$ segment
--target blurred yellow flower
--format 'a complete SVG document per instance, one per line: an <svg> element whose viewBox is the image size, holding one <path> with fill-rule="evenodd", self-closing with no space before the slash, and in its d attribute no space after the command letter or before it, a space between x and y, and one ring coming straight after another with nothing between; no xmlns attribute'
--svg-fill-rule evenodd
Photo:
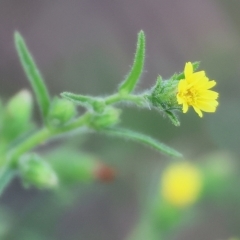
<svg viewBox="0 0 240 240"><path fill-rule="evenodd" d="M171 204L178 207L184 207L194 203L197 199L201 190L202 186L202 176L200 171L194 166L186 162L174 164L167 169L166 169L162 176L161 181L161 193L163 198Z"/></svg>
<svg viewBox="0 0 240 240"><path fill-rule="evenodd" d="M216 100L218 97L218 93L209 89L216 85L216 82L212 80L210 81L206 76L204 71L193 72L193 66L191 62L187 62L185 66L184 71L185 79L180 80L178 85L178 89L177 98L178 104L183 104L183 113L187 113L189 106L192 106L199 116L202 117L203 116L202 111L209 112L215 112L218 105L218 103Z"/></svg>

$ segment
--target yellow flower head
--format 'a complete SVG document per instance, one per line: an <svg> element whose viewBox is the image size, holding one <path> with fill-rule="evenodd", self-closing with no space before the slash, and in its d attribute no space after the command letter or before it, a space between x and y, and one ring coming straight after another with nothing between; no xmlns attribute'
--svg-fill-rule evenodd
<svg viewBox="0 0 240 240"><path fill-rule="evenodd" d="M215 112L218 105L217 99L218 97L218 93L209 89L216 85L216 82L212 80L210 81L206 76L204 71L193 72L193 66L191 62L187 62L184 71L185 79L179 80L177 97L178 104L183 104L183 113L187 113L189 106L192 106L199 116L202 117L203 116L202 111L209 112Z"/></svg>
<svg viewBox="0 0 240 240"><path fill-rule="evenodd" d="M175 206L180 207L184 207L194 203L197 199L201 190L202 186L202 181L203 183L201 172L195 167L186 162L181 163L173 164L163 173L161 180L161 192L162 196L166 201Z"/></svg>

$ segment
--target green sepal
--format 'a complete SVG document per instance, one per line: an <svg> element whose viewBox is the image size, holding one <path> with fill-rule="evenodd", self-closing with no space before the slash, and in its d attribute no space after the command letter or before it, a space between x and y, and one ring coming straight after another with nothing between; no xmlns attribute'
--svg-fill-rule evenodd
<svg viewBox="0 0 240 240"><path fill-rule="evenodd" d="M176 114L172 111L166 110L165 112L167 116L173 124L174 126L179 127L180 126L180 122Z"/></svg>
<svg viewBox="0 0 240 240"><path fill-rule="evenodd" d="M110 127L117 124L120 120L119 117L121 113L121 110L111 107L107 107L104 112L100 114L96 113L97 114L92 114L91 118L88 125L89 127L94 129L99 130L103 129L107 127Z"/></svg>
<svg viewBox="0 0 240 240"><path fill-rule="evenodd" d="M29 81L33 89L36 96L37 100L43 119L45 120L47 116L50 104L50 99L49 94L43 79L39 71L29 50L28 49L26 44L22 36L17 32L16 31L14 35L15 41L15 45L20 61Z"/></svg>
<svg viewBox="0 0 240 240"><path fill-rule="evenodd" d="M176 80L180 80L185 78L184 72L182 72L178 74L176 73L169 79ZM197 61L192 63L193 69L193 71L195 71L199 68L200 64L200 61Z"/></svg>
<svg viewBox="0 0 240 240"><path fill-rule="evenodd" d="M200 64L200 61L197 61L192 63L193 67L193 71L195 71L199 68Z"/></svg>
<svg viewBox="0 0 240 240"><path fill-rule="evenodd" d="M123 94L127 94L133 91L135 87L141 76L143 70L145 58L145 35L143 31L141 30L138 35L137 46L135 55L133 65L129 73L126 78L120 86L119 88L119 92Z"/></svg>
<svg viewBox="0 0 240 240"><path fill-rule="evenodd" d="M157 150L162 153L171 156L178 157L182 157L182 154L170 147L150 137L143 134L131 131L131 130L119 128L107 128L109 129L104 129L102 132L112 136L119 137L131 140L142 143Z"/></svg>
<svg viewBox="0 0 240 240"><path fill-rule="evenodd" d="M104 110L106 106L106 105L103 99L94 97L81 95L79 94L75 94L68 92L65 92L61 93L61 96L66 99L71 101L74 103L87 108L88 110L89 108L99 113L102 113Z"/></svg>
<svg viewBox="0 0 240 240"><path fill-rule="evenodd" d="M25 187L34 186L40 189L44 189L51 188L57 186L58 182L58 178L55 172L51 166L49 164L36 154L32 153L23 156L19 159L18 164L18 169L24 185Z"/></svg>

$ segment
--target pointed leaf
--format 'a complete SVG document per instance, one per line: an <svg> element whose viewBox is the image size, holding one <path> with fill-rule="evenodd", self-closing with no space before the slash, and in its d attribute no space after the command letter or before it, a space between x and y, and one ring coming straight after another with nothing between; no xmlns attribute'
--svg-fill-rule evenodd
<svg viewBox="0 0 240 240"><path fill-rule="evenodd" d="M145 57L145 35L143 31L140 31L138 35L137 47L134 60L133 65L130 72L127 76L124 82L120 85L119 92L124 93L129 93L133 91L137 83L140 78L141 74L143 70Z"/></svg>
<svg viewBox="0 0 240 240"><path fill-rule="evenodd" d="M22 36L17 32L15 32L15 46L22 65L30 83L33 89L36 96L39 107L43 117L43 119L45 119L47 115L49 109L50 103L50 98L46 87L43 79L37 67L31 54L28 49L26 44Z"/></svg>
<svg viewBox="0 0 240 240"><path fill-rule="evenodd" d="M131 131L131 130L119 128L109 128L104 130L101 132L114 136L124 138L131 140L142 143L151 147L165 154L172 156L178 157L182 157L182 154L177 151L154 139L150 137L143 134Z"/></svg>
<svg viewBox="0 0 240 240"><path fill-rule="evenodd" d="M94 97L81 95L79 94L75 94L68 92L64 92L60 94L62 95L61 96L68 100L69 100L79 105L87 108L91 108L95 110L96 112L100 112L100 113L104 110L105 106L105 102L102 99Z"/></svg>
<svg viewBox="0 0 240 240"><path fill-rule="evenodd" d="M192 63L193 67L193 71L195 71L199 68L200 64L200 61L197 61Z"/></svg>
<svg viewBox="0 0 240 240"><path fill-rule="evenodd" d="M180 126L180 123L177 116L175 115L173 111L167 110L165 110L165 114L166 113L168 117L171 121L176 127Z"/></svg>
<svg viewBox="0 0 240 240"><path fill-rule="evenodd" d="M89 105L91 106L95 101L94 97L86 96L78 94L76 94L68 92L64 92L60 94L62 95L61 96L68 100L69 100L77 104L84 106Z"/></svg>

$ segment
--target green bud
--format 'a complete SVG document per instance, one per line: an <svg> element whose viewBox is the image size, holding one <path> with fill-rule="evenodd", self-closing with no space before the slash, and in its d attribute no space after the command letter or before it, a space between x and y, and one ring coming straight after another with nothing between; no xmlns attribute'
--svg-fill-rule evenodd
<svg viewBox="0 0 240 240"><path fill-rule="evenodd" d="M22 178L24 185L28 187L29 186L34 186L40 189L44 189L55 187L58 183L58 179L56 174L50 165L38 156L38 155L34 154L30 154L28 155L24 155L21 159L20 157L18 168L19 166L20 175Z"/></svg>
<svg viewBox="0 0 240 240"><path fill-rule="evenodd" d="M177 109L179 109L179 105L177 102L177 91L178 81L172 79L163 81L160 75L157 79L156 85L154 86L150 92L146 97L151 104L155 107L161 111L163 111L175 126L179 126L181 124L180 123L177 117L174 113L173 111Z"/></svg>
<svg viewBox="0 0 240 240"><path fill-rule="evenodd" d="M51 104L50 111L48 115L48 122L50 126L52 126L57 127L65 124L71 120L74 116L76 112L75 107L75 105L71 102L67 100L63 99L60 99L56 97Z"/></svg>
<svg viewBox="0 0 240 240"><path fill-rule="evenodd" d="M95 114L93 115L89 125L93 128L98 130L104 128L112 126L119 122L119 118L121 111L118 109L111 107L109 107L105 109L105 111L101 114Z"/></svg>
<svg viewBox="0 0 240 240"><path fill-rule="evenodd" d="M93 173L95 168L96 168L97 162L96 158L90 155L84 154L80 152L77 152L73 150L68 150L63 149L59 150L54 152L47 156L50 161L52 166L57 173L58 176L61 183L66 184L72 184L76 183L81 182L87 183L93 181L94 177ZM69 151L71 151L71 153L69 156Z"/></svg>
<svg viewBox="0 0 240 240"><path fill-rule="evenodd" d="M31 93L27 90L22 90L11 99L10 100L7 106L7 110L11 117L13 118L20 123L22 122L26 123L29 119L31 115L32 107L33 104L32 99Z"/></svg>
<svg viewBox="0 0 240 240"><path fill-rule="evenodd" d="M2 127L3 131L3 135L9 140L13 139L30 127L29 123L31 118L32 112L32 107L33 103L32 101L32 97L29 91L25 90L23 90L11 98L6 107L6 109L3 118L3 125Z"/></svg>
<svg viewBox="0 0 240 240"><path fill-rule="evenodd" d="M177 103L177 87L178 81L172 80L164 80L164 82L160 76L157 79L156 85L153 87L151 91L148 99L149 99L153 106L157 107L164 111L167 110L175 109L179 107Z"/></svg>
<svg viewBox="0 0 240 240"><path fill-rule="evenodd" d="M105 100L99 99L97 101L93 102L93 106L92 104L94 111L96 111L98 113L102 113L104 110L106 106L105 102L103 101Z"/></svg>
<svg viewBox="0 0 240 240"><path fill-rule="evenodd" d="M95 156L74 150L76 149L69 148L64 148L53 152L47 155L47 159L50 161L51 165L57 173L58 177L62 184L70 185L78 183L89 183L94 181L109 182L115 180L116 173L114 169L104 163L99 161ZM69 156L69 151L71 153Z"/></svg>

